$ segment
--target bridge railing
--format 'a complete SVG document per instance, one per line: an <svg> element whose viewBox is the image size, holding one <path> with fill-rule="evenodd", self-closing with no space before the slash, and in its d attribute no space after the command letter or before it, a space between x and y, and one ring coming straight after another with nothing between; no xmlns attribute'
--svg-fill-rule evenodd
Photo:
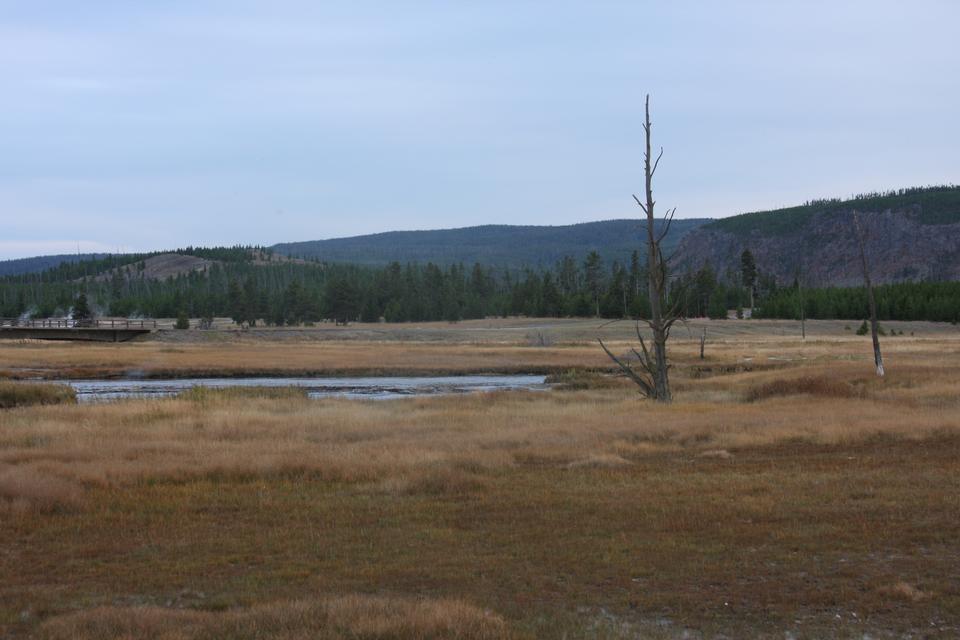
<svg viewBox="0 0 960 640"><path fill-rule="evenodd" d="M0 328L63 329L83 328L102 329L158 329L157 321L152 319L81 319L59 318L29 319L13 318L0 318Z"/></svg>

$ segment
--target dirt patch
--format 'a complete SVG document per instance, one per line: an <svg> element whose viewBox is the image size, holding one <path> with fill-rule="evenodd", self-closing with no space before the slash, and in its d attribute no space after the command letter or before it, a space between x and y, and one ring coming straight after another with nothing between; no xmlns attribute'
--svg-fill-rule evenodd
<svg viewBox="0 0 960 640"><path fill-rule="evenodd" d="M734 458L733 454L725 449L717 449L713 450L708 450L698 454L698 458L727 460Z"/></svg>

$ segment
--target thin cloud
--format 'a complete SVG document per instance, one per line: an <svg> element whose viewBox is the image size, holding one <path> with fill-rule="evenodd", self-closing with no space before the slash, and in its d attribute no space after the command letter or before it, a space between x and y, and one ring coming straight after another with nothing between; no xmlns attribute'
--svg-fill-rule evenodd
<svg viewBox="0 0 960 640"><path fill-rule="evenodd" d="M716 216L867 190L958 180L960 86L947 80L960 63L953 31L960 18L960 6L945 2L679 3L651 6L620 2L539 4L500 2L476 3L308 2L114 3L92 2L19 3L7 10L0 31L0 82L6 88L0 107L0 212L7 242L31 242L53 231L143 249L185 245L277 242L407 228L455 227L487 223L559 224L637 215L630 195L641 183L642 96L652 92L655 142L667 147L657 184L658 198L688 217ZM135 214L143 224L126 225Z"/></svg>

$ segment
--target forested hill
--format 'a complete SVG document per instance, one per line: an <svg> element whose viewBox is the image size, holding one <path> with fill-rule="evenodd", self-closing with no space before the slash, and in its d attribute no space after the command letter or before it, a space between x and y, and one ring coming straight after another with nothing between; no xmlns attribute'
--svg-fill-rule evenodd
<svg viewBox="0 0 960 640"><path fill-rule="evenodd" d="M96 254L92 253L82 254L64 254L41 256L0 261L0 277L7 276L41 272L58 266L65 263L96 260L104 257L108 254Z"/></svg>
<svg viewBox="0 0 960 640"><path fill-rule="evenodd" d="M866 233L866 248L876 282L960 280L960 186L940 186L867 194L846 200L816 200L797 207L743 214L717 220L701 219L675 220L663 246L667 256L679 247L677 271L695 271L708 263L721 280L736 278L743 249L750 249L760 274L783 285L792 283L799 272L808 286L848 286L861 284L858 249L852 226L852 211L859 210ZM633 251L645 249L640 220L631 218L562 226L523 226L495 225L428 231L397 231L354 237L278 244L271 248L274 260L289 255L326 263L381 267L392 263L448 266L480 264L493 269L553 268L567 255L578 260L596 250L607 264L628 264ZM63 263L61 277L78 278L159 254L131 256L85 256L81 271L68 265L79 256L47 256L0 262L0 277L45 271ZM238 256L205 255L187 249L176 252L214 260L242 258Z"/></svg>
<svg viewBox="0 0 960 640"><path fill-rule="evenodd" d="M634 250L643 250L644 242L639 221L631 219L593 222L562 226L527 226L493 225L452 229L421 231L398 231L346 238L276 244L272 249L281 254L330 262L375 266L398 262L432 263L442 265L478 263L498 267L551 267L565 256L586 256L591 250L601 253L606 260L628 263ZM673 224L664 244L664 253L672 251L684 234L706 223L708 219L678 219Z"/></svg>
<svg viewBox="0 0 960 640"><path fill-rule="evenodd" d="M750 249L760 273L774 278L781 284L792 283L799 272L808 286L851 286L863 283L858 246L853 224L853 211L859 212L872 274L877 283L960 280L960 186L939 186L860 195L847 200L817 200L800 206L771 211L749 213L713 221L685 235L682 240L679 255L684 269L696 269L708 262L720 276L738 271L743 250Z"/></svg>
<svg viewBox="0 0 960 640"><path fill-rule="evenodd" d="M384 266L394 262L434 263L443 266L478 263L488 266L511 268L537 267L552 267L565 256L583 257L592 251L597 251L610 261L628 262L634 249L643 252L644 244L639 219L602 221L562 226L528 226L494 225L452 229L421 231L397 231L352 237L278 244L271 248L275 254L328 262L372 266ZM108 254L79 254L75 255L56 255L0 261L0 277L41 272L63 264L104 259ZM675 220L665 241L665 252L672 251L684 234L711 220L707 219ZM129 263L160 252L150 254L119 256Z"/></svg>

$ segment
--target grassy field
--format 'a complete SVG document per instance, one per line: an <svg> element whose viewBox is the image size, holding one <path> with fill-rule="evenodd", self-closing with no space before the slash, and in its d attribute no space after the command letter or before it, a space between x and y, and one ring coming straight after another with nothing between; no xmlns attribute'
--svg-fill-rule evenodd
<svg viewBox="0 0 960 640"><path fill-rule="evenodd" d="M818 324L805 344L778 323L710 323L706 360L698 359L697 327L677 333L674 406L646 404L621 380L582 371L564 375L565 387L546 393L509 393L387 401L308 400L297 394L192 393L178 399L11 408L0 414L0 636L58 638L145 637L184 638L483 638L868 637L957 637L960 633L960 338L955 327L925 325L884 341L888 377L873 377L869 341L835 324ZM230 366L275 369L322 366L345 372L375 362L387 372L419 366L458 371L495 367L603 368L606 364L580 323L537 347L526 342L532 323L499 340L473 340L455 326L444 340L271 340L246 337L121 345L0 344L0 358L11 371L139 367L178 371ZM626 349L630 327L604 326L615 349Z"/></svg>
<svg viewBox="0 0 960 640"><path fill-rule="evenodd" d="M635 341L635 327L631 322L572 319L501 319L455 323L385 324L324 325L305 329L261 329L245 331L163 331L147 340L120 344L0 340L0 378L72 378L150 376L160 377L258 375L412 375L499 372L555 372L573 368L610 368L610 362L597 346L598 337L616 346ZM676 326L672 343L680 366L716 366L720 363L765 367L799 358L844 357L870 359L869 349L863 350L864 337L854 335L855 324L841 321L808 321L806 341L801 341L798 321L712 321L702 320ZM940 340L960 339L960 327L924 322L890 322L884 326L903 334L888 340L888 350L936 350ZM706 328L708 362L698 361L699 339Z"/></svg>

